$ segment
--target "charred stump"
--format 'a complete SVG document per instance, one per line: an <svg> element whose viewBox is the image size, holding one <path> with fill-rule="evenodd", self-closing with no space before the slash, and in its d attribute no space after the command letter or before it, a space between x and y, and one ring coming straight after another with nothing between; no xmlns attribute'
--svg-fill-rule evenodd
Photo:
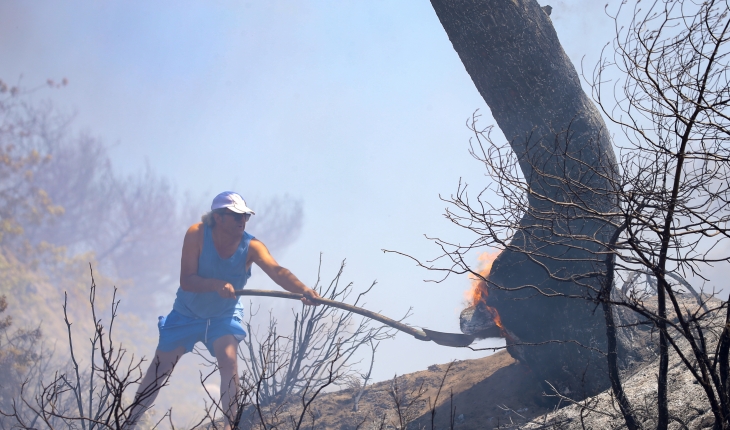
<svg viewBox="0 0 730 430"><path fill-rule="evenodd" d="M540 376L571 396L585 396L607 388L605 320L594 293L600 289L600 277L606 272L601 243L605 243L613 230L600 220L582 215L592 211L607 212L615 206L608 192L615 169L615 156L602 119L596 107L582 90L577 72L562 48L549 16L550 7L541 8L535 0L430 0L438 17L463 64L519 159L521 169L531 190L528 194L530 209L520 221L519 229L494 264L488 278L489 290L488 304L497 310L507 333L508 351ZM465 319L481 318L478 305ZM561 203L578 202L570 212ZM568 181L579 186L567 187Z"/></svg>

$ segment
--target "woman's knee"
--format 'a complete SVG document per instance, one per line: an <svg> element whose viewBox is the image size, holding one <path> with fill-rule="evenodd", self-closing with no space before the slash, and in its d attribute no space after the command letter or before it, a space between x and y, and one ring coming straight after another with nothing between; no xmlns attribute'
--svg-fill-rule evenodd
<svg viewBox="0 0 730 430"><path fill-rule="evenodd" d="M217 362L218 360L218 366L221 372L222 373L226 372L237 373L237 358L235 355L232 357L226 356L218 357Z"/></svg>
<svg viewBox="0 0 730 430"><path fill-rule="evenodd" d="M233 336L225 336L215 341L214 346L219 369L223 372L237 372L237 351L238 343Z"/></svg>
<svg viewBox="0 0 730 430"><path fill-rule="evenodd" d="M163 373L167 373L171 371L185 352L184 347L179 347L171 351L161 351L157 350L154 358L151 364L151 368L155 368L158 372Z"/></svg>

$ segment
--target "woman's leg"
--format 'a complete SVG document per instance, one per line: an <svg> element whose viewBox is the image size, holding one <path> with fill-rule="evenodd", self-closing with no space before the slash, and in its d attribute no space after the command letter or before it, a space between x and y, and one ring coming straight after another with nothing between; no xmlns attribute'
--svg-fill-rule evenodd
<svg viewBox="0 0 730 430"><path fill-rule="evenodd" d="M221 377L220 388L221 399L220 400L220 406L226 418L226 430L230 430L232 421L234 420L237 413L238 381L237 356L238 340L232 335L225 335L213 341L213 346Z"/></svg>
<svg viewBox="0 0 730 430"><path fill-rule="evenodd" d="M125 427L132 430L141 417L150 407L156 398L162 386L166 383L179 359L185 352L184 346L181 346L171 351L156 351L155 356L150 365L138 388L135 398L135 402L130 413L130 419Z"/></svg>

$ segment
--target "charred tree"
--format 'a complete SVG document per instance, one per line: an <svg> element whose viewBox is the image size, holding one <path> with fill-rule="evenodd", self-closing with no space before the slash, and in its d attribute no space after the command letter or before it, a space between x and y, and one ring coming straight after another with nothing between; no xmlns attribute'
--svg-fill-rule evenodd
<svg viewBox="0 0 730 430"><path fill-rule="evenodd" d="M614 230L606 220L591 215L610 213L616 205L611 188L616 169L615 156L601 115L581 87L578 74L562 48L549 16L550 7L541 8L535 0L430 0L438 17L461 60L516 155L525 180L529 185L526 197L530 208L522 213L518 230L500 246L505 249L495 262L486 281L489 286L489 305L497 309L505 329L510 353L525 363L544 380L548 380L561 391L575 396L588 395L609 387L606 359L606 324L597 293L601 289L600 280L606 270L603 243L607 243Z"/></svg>

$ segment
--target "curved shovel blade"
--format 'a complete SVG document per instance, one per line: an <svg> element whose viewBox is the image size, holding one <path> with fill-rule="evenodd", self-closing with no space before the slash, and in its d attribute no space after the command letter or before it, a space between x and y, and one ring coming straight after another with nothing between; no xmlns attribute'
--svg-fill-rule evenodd
<svg viewBox="0 0 730 430"><path fill-rule="evenodd" d="M423 328L422 330L429 336L432 341L440 345L452 347L467 347L475 340L475 336L455 333L444 333Z"/></svg>

